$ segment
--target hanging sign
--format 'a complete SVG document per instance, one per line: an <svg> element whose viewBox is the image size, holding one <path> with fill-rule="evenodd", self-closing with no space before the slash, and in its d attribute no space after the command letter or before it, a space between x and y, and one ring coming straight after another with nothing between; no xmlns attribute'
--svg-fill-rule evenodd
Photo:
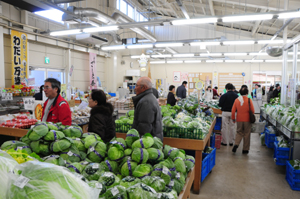
<svg viewBox="0 0 300 199"><path fill-rule="evenodd" d="M174 71L173 74L173 82L180 82L181 74L182 73L178 71Z"/></svg>
<svg viewBox="0 0 300 199"><path fill-rule="evenodd" d="M13 94L11 93L3 92L1 93L2 97L1 95L2 99L2 101L12 101L13 99Z"/></svg>
<svg viewBox="0 0 300 199"><path fill-rule="evenodd" d="M98 56L94 53L89 53L89 57L90 73L90 89L93 90L91 89L96 89L97 87L97 83L96 70L97 72L96 67L96 56Z"/></svg>
<svg viewBox="0 0 300 199"><path fill-rule="evenodd" d="M144 54L143 53L140 57L140 59L138 60L140 67L146 67L147 65L148 60L146 55Z"/></svg>
<svg viewBox="0 0 300 199"><path fill-rule="evenodd" d="M27 53L27 34L13 30L11 30L11 44L12 64L12 85L21 85L22 81L23 83L26 77L26 79L28 78L27 69L28 62Z"/></svg>

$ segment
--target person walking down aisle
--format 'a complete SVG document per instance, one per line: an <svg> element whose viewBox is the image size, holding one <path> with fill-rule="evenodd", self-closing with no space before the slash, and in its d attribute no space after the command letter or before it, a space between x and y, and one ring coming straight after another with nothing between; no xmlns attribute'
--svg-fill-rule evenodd
<svg viewBox="0 0 300 199"><path fill-rule="evenodd" d="M279 97L279 95L281 92L281 88L279 84L276 84L276 88L273 92L273 98Z"/></svg>
<svg viewBox="0 0 300 199"><path fill-rule="evenodd" d="M137 96L133 97L133 101L135 109L134 116L134 121L132 127L133 128L137 130L141 136L147 133L148 133L152 134L153 138L155 136L159 138L163 141L162 118L160 108L158 103L157 100L153 94L152 88L152 84L150 78L146 77L142 77L140 78L139 78L136 84L136 88L135 89Z"/></svg>
<svg viewBox="0 0 300 199"><path fill-rule="evenodd" d="M53 78L46 78L44 86L44 90L45 94L48 99L46 100L44 104L44 108L42 114L42 121L45 122L51 122L56 123L60 122L64 125L70 125L72 124L71 111L69 105L65 99L60 95L60 91L61 83L57 80Z"/></svg>
<svg viewBox="0 0 300 199"><path fill-rule="evenodd" d="M274 86L271 86L267 95L267 102L270 103L270 100L273 98Z"/></svg>
<svg viewBox="0 0 300 199"><path fill-rule="evenodd" d="M235 127L235 126L232 119L231 118L231 113L232 107L237 97L238 99L238 95L233 91L234 87L231 83L229 83L225 85L226 93L221 96L219 102L219 107L221 107L222 113L222 130L221 128L222 136L222 140L221 145L225 146L229 143L230 146L233 146Z"/></svg>
<svg viewBox="0 0 300 199"><path fill-rule="evenodd" d="M249 93L248 89L245 89L241 91L241 96L236 99L232 108L231 115L232 119L234 123L237 122L237 132L235 142L235 144L232 150L235 153L242 139L243 139L243 154L248 154L250 147L250 138L251 130L250 115L249 113L251 108L252 113L254 112L254 108L252 100L247 97L248 93ZM237 116L235 116L236 111L237 112Z"/></svg>
<svg viewBox="0 0 300 199"><path fill-rule="evenodd" d="M92 92L89 97L89 107L92 107L91 111L88 129L89 132L93 132L99 135L104 142L106 143L110 141L116 135L115 128L115 124L113 120L113 111L114 109L111 103L107 103L106 101L106 97L105 93L101 90L92 90Z"/></svg>
<svg viewBox="0 0 300 199"><path fill-rule="evenodd" d="M248 86L246 85L242 85L240 90L238 94L238 96L241 96L241 94L240 94L242 90L247 89L248 89ZM252 99L252 97L250 93L249 93L247 97L251 99Z"/></svg>
<svg viewBox="0 0 300 199"><path fill-rule="evenodd" d="M220 97L218 93L218 87L216 87L218 86L214 87L213 92L213 99L218 99Z"/></svg>
<svg viewBox="0 0 300 199"><path fill-rule="evenodd" d="M169 105L174 106L176 104L177 100L175 98L174 94L175 90L175 86L174 85L170 85L169 90L169 92L167 98L167 104L171 104Z"/></svg>
<svg viewBox="0 0 300 199"><path fill-rule="evenodd" d="M187 82L185 81L183 81L181 86L178 87L176 91L176 96L182 99L185 98L186 98L186 88Z"/></svg>

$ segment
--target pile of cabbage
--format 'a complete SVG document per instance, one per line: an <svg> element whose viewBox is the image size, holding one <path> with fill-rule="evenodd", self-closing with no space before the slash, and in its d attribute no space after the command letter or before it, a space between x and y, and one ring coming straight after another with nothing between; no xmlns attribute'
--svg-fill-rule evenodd
<svg viewBox="0 0 300 199"><path fill-rule="evenodd" d="M115 119L116 128L116 132L126 132L130 130L132 126L134 118L134 110L130 110L130 112L129 110L125 116L118 117L120 118L116 120Z"/></svg>
<svg viewBox="0 0 300 199"><path fill-rule="evenodd" d="M52 138L53 130L50 130L47 123L40 125L38 124L30 130L27 135L22 138L23 142L15 141L6 141L1 147L2 150L11 151L22 152L22 155L29 153L34 150L42 157L36 156L38 158L27 158L21 165L15 159L11 157L9 153L3 152L10 160L1 161L3 159L0 152L0 168L1 176L0 183L6 185L0 188L0 198L41 198L42 195L46 198L79 198L101 198L106 199L113 198L141 198L145 199L156 198L177 198L184 186L188 172L194 167L195 161L194 157L186 155L184 151L166 145L163 149L163 144L159 138L146 134L141 138L138 132L134 129L129 130L126 135L126 139L118 138L113 138L110 142L105 144L97 134L91 133L79 133L75 129L67 127L61 130L62 134L56 133L52 142L45 144L43 143ZM39 141L44 144L40 146L31 145L33 137L39 137ZM47 127L44 124L48 127L48 133L42 136L44 128L39 126ZM1 197L1 194L7 193L7 197ZM45 153L45 148L49 149L50 153ZM29 146L22 148L18 148L18 146ZM36 146L38 149L31 148ZM84 152L85 156L81 156Z"/></svg>

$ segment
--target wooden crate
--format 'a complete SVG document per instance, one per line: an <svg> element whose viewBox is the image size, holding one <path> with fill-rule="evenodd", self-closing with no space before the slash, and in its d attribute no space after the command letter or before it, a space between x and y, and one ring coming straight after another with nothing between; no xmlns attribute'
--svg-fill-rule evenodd
<svg viewBox="0 0 300 199"><path fill-rule="evenodd" d="M212 108L213 107L211 107L214 113L215 114L222 114L222 113L221 109Z"/></svg>

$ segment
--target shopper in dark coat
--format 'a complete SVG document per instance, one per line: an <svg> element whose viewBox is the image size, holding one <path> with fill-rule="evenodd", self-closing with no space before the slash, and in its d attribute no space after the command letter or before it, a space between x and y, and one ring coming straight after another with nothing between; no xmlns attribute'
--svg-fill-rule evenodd
<svg viewBox="0 0 300 199"><path fill-rule="evenodd" d="M182 99L185 98L186 98L186 88L187 82L185 81L183 81L181 86L178 87L176 92L176 96Z"/></svg>
<svg viewBox="0 0 300 199"><path fill-rule="evenodd" d="M267 95L267 102L270 103L270 100L273 98L274 86L271 86Z"/></svg>
<svg viewBox="0 0 300 199"><path fill-rule="evenodd" d="M157 137L163 140L162 120L161 111L157 100L153 94L152 88L152 84L150 78L146 77L141 77L137 82L135 90L137 95L137 96L133 97L133 101L135 109L134 116L134 121L132 127L133 128L137 130L141 136L147 133L151 133L153 137Z"/></svg>
<svg viewBox="0 0 300 199"><path fill-rule="evenodd" d="M175 86L173 85L172 84L169 88L169 91L167 99L167 104L171 104L169 105L174 106L176 104L177 100L175 98L174 94L175 90Z"/></svg>
<svg viewBox="0 0 300 199"><path fill-rule="evenodd" d="M44 85L41 85L40 88L40 92L35 94L33 97L36 99L34 100L43 100L43 95Z"/></svg>
<svg viewBox="0 0 300 199"><path fill-rule="evenodd" d="M273 92L273 98L279 97L279 93L281 93L281 88L279 84L276 84L276 88Z"/></svg>
<svg viewBox="0 0 300 199"><path fill-rule="evenodd" d="M153 94L158 100L159 96L157 89L153 88L152 87Z"/></svg>
<svg viewBox="0 0 300 199"><path fill-rule="evenodd" d="M93 90L89 98L89 106L92 108L89 122L88 131L91 132L98 134L105 143L109 142L116 135L115 128L115 124L112 116L114 108L113 107L111 103L107 103L106 101L106 97L105 93L101 90Z"/></svg>

